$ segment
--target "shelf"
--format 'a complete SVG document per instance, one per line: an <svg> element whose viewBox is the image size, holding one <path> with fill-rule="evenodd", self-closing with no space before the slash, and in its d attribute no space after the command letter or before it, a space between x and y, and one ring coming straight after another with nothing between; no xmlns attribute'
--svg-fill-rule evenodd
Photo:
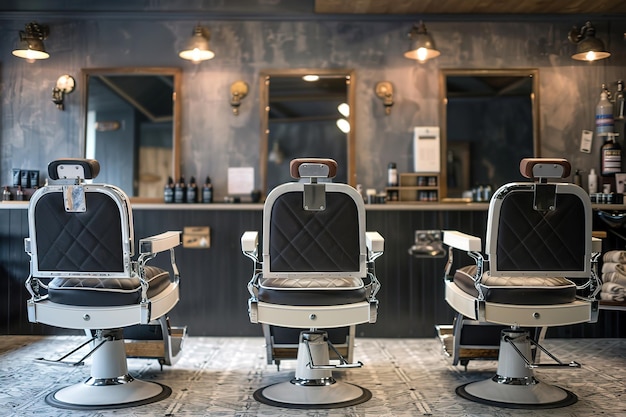
<svg viewBox="0 0 626 417"><path fill-rule="evenodd" d="M424 203L438 202L440 194L440 177L439 173L402 173L399 177L399 186L386 187L387 199L389 203L417 202Z"/></svg>

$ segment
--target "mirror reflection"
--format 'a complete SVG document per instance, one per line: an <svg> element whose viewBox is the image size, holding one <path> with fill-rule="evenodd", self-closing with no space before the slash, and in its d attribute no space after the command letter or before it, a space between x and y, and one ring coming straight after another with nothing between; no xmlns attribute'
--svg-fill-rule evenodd
<svg viewBox="0 0 626 417"><path fill-rule="evenodd" d="M293 158L310 157L332 158L338 162L338 173L333 181L355 184L354 151L354 101L352 85L354 81L353 72L345 70L293 69L295 70L267 71L262 72L260 81L261 107L261 182L265 194L279 184L293 180L289 175L289 163Z"/></svg>
<svg viewBox="0 0 626 417"><path fill-rule="evenodd" d="M475 187L488 185L494 189L508 182L521 179L519 172L519 161L526 157L539 156L538 107L538 70L442 70L440 74L442 113L442 157L446 159L444 165L448 197L461 197L463 192Z"/></svg>
<svg viewBox="0 0 626 417"><path fill-rule="evenodd" d="M115 185L123 189L128 195L137 199L163 201L163 188L169 177L178 178L179 168L178 154L180 121L180 107L175 95L180 89L180 70L173 68L113 68L109 69L83 69L83 83L86 87L84 100L85 146L85 157L97 159L102 167L97 181Z"/></svg>

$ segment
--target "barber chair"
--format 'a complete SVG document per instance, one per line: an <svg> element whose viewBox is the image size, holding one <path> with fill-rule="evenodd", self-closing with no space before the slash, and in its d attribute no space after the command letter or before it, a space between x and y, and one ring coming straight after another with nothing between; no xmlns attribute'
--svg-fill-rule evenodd
<svg viewBox="0 0 626 417"><path fill-rule="evenodd" d="M600 289L596 263L601 251L601 240L592 237L592 211L589 197L583 189L573 184L553 181L570 176L570 163L562 159L529 158L521 161L520 169L524 177L535 181L512 183L500 187L493 196L489 206L484 256L481 252L481 239L455 231L444 231L444 243L450 247L445 280L446 302L460 314L454 322L453 336L456 349L486 345L499 345L497 374L488 380L469 383L457 388L456 393L466 399L495 406L513 408L554 408L570 405L577 401L576 395L568 390L539 381L534 375L534 369L540 367L581 367L577 362L563 363L529 336L533 330L596 321L598 313L597 293ZM475 264L458 269L451 275L455 250L462 250L475 260ZM490 342L495 325L503 326L498 342ZM547 363L537 363L534 352L546 354L550 359Z"/></svg>
<svg viewBox="0 0 626 417"><path fill-rule="evenodd" d="M324 182L336 175L337 163L329 159L294 159L290 165L291 176L301 181L281 184L270 192L265 202L263 213L262 253L259 258L259 237L256 231L246 231L241 238L242 252L254 262L254 272L249 284L249 316L252 323L262 324L268 344L274 342L273 331L299 329L296 369L294 379L258 389L254 394L255 400L270 405L291 408L331 408L351 406L362 403L371 398L371 392L365 388L334 379L331 371L362 367L362 362L349 362L332 343L329 333L338 328L352 329L356 324L375 323L377 316L377 293L380 287L374 268L374 260L383 253L384 239L376 232L365 232L365 211L362 198L355 189L346 184ZM354 339L354 330L348 332L348 339ZM275 348L270 345L268 354Z"/></svg>
<svg viewBox="0 0 626 417"><path fill-rule="evenodd" d="M38 359L40 363L70 366L84 365L86 358L91 357L91 376L84 382L57 390L46 397L46 402L53 406L69 409L97 409L120 408L146 404L167 398L172 390L167 386L134 378L128 373L127 356L150 357L170 366L179 358L187 329L170 327L167 314L179 301L179 277L173 249L181 243L180 232L167 232L140 240L138 260L133 260L134 238L131 207L127 197L119 188L110 185L86 183L98 175L99 165L96 160L62 159L50 163L48 167L49 182L33 194L28 209L29 235L25 240L25 249L30 257L30 274L25 284L31 296L27 303L29 321L62 328L84 330L89 340L58 360ZM170 252L171 271L146 264L164 250ZM78 360L69 359L80 354L87 346L90 350ZM125 342L125 333L133 339Z"/></svg>

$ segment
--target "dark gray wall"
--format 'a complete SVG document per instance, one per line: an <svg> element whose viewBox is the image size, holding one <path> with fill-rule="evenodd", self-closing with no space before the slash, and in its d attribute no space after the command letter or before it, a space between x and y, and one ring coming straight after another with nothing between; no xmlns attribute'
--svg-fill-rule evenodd
<svg viewBox="0 0 626 417"><path fill-rule="evenodd" d="M412 170L412 126L439 124L438 75L439 68L539 68L540 77L541 156L568 157L575 168L586 170L599 165L599 143L591 155L578 152L581 130L594 128L594 111L602 82L611 83L626 76L626 46L623 36L626 18L597 18L595 22L598 36L604 39L614 56L593 65L572 60L567 34L572 25L584 23L585 17L543 17L531 19L506 16L506 20L488 21L472 17L426 21L442 55L422 65L401 56L407 46L406 34L419 16L359 17L329 17L329 21L305 12L286 1L273 2L287 17L277 13L260 17L239 14L229 9L212 17L206 2L187 2L184 14L163 12L169 2L145 2L145 12L117 12L87 13L60 13L0 12L0 184L10 184L12 167L44 171L50 159L82 156L80 69L85 68L125 66L174 66L183 68L182 170L186 177L213 178L217 201L225 194L228 166L259 166L259 106L258 71L271 68L350 68L356 71L356 139L357 180L366 187L384 188L387 162L396 161L400 172ZM25 23L34 20L51 25L51 33L45 44L51 55L50 59L30 64L10 54ZM195 65L176 56L198 21L211 29L216 59ZM78 80L77 90L66 98L66 111L57 110L50 97L57 78L67 72ZM244 100L237 118L229 106L229 85L240 79L251 85L248 97ZM390 80L395 86L395 102L390 116L385 116L382 102L373 94L376 82ZM247 1L263 11L270 7L266 2ZM102 4L81 7L104 8Z"/></svg>

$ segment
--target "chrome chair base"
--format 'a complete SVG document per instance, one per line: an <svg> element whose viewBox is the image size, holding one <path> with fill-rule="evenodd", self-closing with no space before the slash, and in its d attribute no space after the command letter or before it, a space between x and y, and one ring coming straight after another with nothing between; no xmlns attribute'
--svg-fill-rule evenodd
<svg viewBox="0 0 626 417"><path fill-rule="evenodd" d="M93 385L87 382L62 388L48 395L45 399L46 403L57 408L81 410L112 409L139 406L159 401L168 398L172 392L170 387L156 383L143 381L131 378L131 381L123 384L103 385Z"/></svg>
<svg viewBox="0 0 626 417"><path fill-rule="evenodd" d="M48 404L59 408L70 409L110 409L131 407L147 404L169 398L172 389L158 383L134 379L128 372L124 340L121 329L102 330L98 339L92 342L96 348L91 351L89 355L92 359L90 372L91 376L84 382L59 389L45 397Z"/></svg>
<svg viewBox="0 0 626 417"><path fill-rule="evenodd" d="M568 406L577 402L577 396L571 392L560 387L541 382L534 376L533 367L542 366L531 362L532 352L530 337L528 330L514 329L503 330L500 343L497 374L493 377L486 380L468 383L457 388L456 393L463 398L473 401L494 406L506 408L527 409L555 408ZM570 366L561 363L553 366Z"/></svg>
<svg viewBox="0 0 626 417"><path fill-rule="evenodd" d="M305 409L319 408L322 409L348 407L363 403L369 400L372 395L370 391L357 385L335 381L332 385L318 386L308 386L294 383L293 381L288 381L264 387L258 390L253 394L254 399L260 402L268 405L286 408Z"/></svg>
<svg viewBox="0 0 626 417"><path fill-rule="evenodd" d="M571 405L577 402L577 396L571 392L562 388L537 381L533 384L527 385L503 384L496 381L497 378L490 379L466 384L457 388L456 393L461 397L472 401L494 406L506 408L527 409L557 408Z"/></svg>
<svg viewBox="0 0 626 417"><path fill-rule="evenodd" d="M297 408L301 409L314 408L336 408L352 406L368 401L372 396L369 390L356 385L338 381L332 376L332 370L351 367L359 367L363 364L350 364L342 362L338 365L331 365L329 355L329 342L327 332L311 330L309 331L302 331L300 335L295 376L292 380L274 384L257 390L253 395L256 400L264 404L286 408Z"/></svg>

